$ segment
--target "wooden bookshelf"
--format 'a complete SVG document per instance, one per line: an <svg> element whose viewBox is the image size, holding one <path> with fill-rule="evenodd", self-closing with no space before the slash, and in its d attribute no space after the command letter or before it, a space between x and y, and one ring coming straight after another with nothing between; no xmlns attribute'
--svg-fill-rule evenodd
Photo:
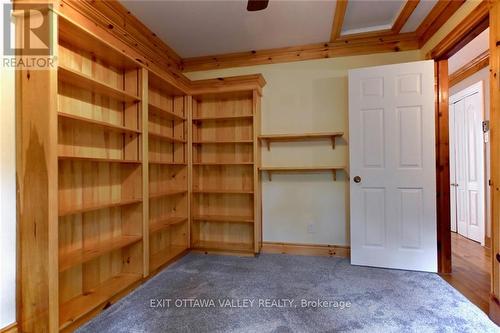
<svg viewBox="0 0 500 333"><path fill-rule="evenodd" d="M308 173L327 172L331 172L335 182L337 173L339 171L345 170L347 168L344 166L320 166L312 167L306 166L308 167L260 167L259 170L267 172L269 181L272 181L272 173Z"/></svg>
<svg viewBox="0 0 500 333"><path fill-rule="evenodd" d="M65 329L94 311L124 290L131 287L143 277L143 188L142 184L143 158L141 143L144 129L140 120L142 115L142 69L138 64L111 48L79 27L61 17L59 27L57 83L57 101L55 105L57 124L58 221L58 272L59 329Z"/></svg>
<svg viewBox="0 0 500 333"><path fill-rule="evenodd" d="M148 153L148 174L144 176L148 186L149 198L147 214L148 218L148 227L144 230L148 235L148 249L149 254L147 258L148 272L153 272L169 262L178 255L189 248L189 226L188 209L189 205L187 140L188 136L187 116L189 111L187 97L181 94L155 73L149 72L148 81L148 110L146 122L148 129L148 141L145 149Z"/></svg>
<svg viewBox="0 0 500 333"><path fill-rule="evenodd" d="M291 142L302 141L319 140L323 140L327 139L331 140L332 149L335 149L336 138L344 135L344 132L324 132L320 133L313 133L291 134L278 134L260 135L259 140L265 143L269 151L272 143L273 142Z"/></svg>
<svg viewBox="0 0 500 333"><path fill-rule="evenodd" d="M208 251L233 252L253 254L259 252L261 243L260 190L257 167L260 162L260 151L257 136L260 129L260 96L258 91L247 91L224 93L207 93L193 96L192 117L192 160L191 229L191 247L197 250Z"/></svg>

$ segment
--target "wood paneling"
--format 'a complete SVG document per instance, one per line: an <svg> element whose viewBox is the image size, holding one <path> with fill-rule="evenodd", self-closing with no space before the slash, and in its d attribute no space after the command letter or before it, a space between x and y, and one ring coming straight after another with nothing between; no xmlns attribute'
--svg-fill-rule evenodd
<svg viewBox="0 0 500 333"><path fill-rule="evenodd" d="M490 117L491 127L490 132L491 165L492 195L492 232L491 236L492 248L492 283L490 305L490 317L498 324L500 324L500 306L499 302L500 296L500 270L498 256L500 249L500 1L490 1L490 87L491 103Z"/></svg>
<svg viewBox="0 0 500 333"><path fill-rule="evenodd" d="M347 0L337 0L336 5L332 27L330 39L330 42L332 42L339 38L341 33L344 19L347 7Z"/></svg>
<svg viewBox="0 0 500 333"><path fill-rule="evenodd" d="M462 81L468 77L474 74L489 65L489 50L487 50L460 68L449 76L449 83L450 87L451 87Z"/></svg>

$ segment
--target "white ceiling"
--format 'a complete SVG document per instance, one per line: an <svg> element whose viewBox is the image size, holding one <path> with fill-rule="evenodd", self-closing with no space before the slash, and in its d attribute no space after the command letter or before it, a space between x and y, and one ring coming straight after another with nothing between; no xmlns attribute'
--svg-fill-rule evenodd
<svg viewBox="0 0 500 333"><path fill-rule="evenodd" d="M448 59L448 68L449 74L452 74L485 51L489 49L489 28L488 28L480 34L461 49L456 53Z"/></svg>
<svg viewBox="0 0 500 333"><path fill-rule="evenodd" d="M336 2L332 0L270 0L268 8L262 11L250 12L246 10L247 0L155 0L157 1L120 0L125 6L183 58L284 47L327 42L330 38ZM342 35L360 32L383 30L391 27L404 5L404 0L349 0ZM403 28L402 32L414 31L438 0L425 0L421 1Z"/></svg>

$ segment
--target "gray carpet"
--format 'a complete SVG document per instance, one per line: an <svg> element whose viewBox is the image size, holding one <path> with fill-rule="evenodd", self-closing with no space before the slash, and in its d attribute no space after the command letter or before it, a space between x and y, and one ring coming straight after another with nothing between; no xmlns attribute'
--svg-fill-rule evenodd
<svg viewBox="0 0 500 333"><path fill-rule="evenodd" d="M351 266L348 260L337 258L278 255L267 254L252 258L196 254L191 253L163 271L81 328L77 332L296 332L499 332L498 327L478 308L436 274ZM330 307L318 308L315 303L304 304L302 299L328 301L322 304ZM231 304L248 307L227 307L225 301L229 299L240 304ZM166 299L172 299L168 308ZM196 299L189 302L183 299Z"/></svg>

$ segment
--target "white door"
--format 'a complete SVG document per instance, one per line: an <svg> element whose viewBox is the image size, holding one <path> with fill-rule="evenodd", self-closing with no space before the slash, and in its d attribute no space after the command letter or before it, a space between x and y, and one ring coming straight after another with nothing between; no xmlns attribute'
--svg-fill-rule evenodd
<svg viewBox="0 0 500 333"><path fill-rule="evenodd" d="M453 118L455 112L455 106L453 103L449 103L449 150L450 148L449 154L450 162L449 166L450 170L450 206L451 210L450 215L450 221L451 223L450 228L452 232L457 232L458 228L457 226L458 220L456 203L457 193L457 183L455 165L454 161L456 157L456 152L457 146L455 142L456 138L454 133L456 132L455 126L455 122Z"/></svg>
<svg viewBox="0 0 500 333"><path fill-rule="evenodd" d="M358 69L349 71L349 124L350 172L351 264L437 272L435 137L434 61L421 61L410 63Z"/></svg>
<svg viewBox="0 0 500 333"><path fill-rule="evenodd" d="M483 85L481 81L450 97L450 104L454 107L450 108L450 125L453 124L453 129L450 133L451 144L449 149L454 152L453 156L450 155L450 181L451 185L455 188L455 196L451 196L451 214L456 216L457 232L466 237L484 244L485 198L484 159L484 141L482 127L484 109Z"/></svg>

